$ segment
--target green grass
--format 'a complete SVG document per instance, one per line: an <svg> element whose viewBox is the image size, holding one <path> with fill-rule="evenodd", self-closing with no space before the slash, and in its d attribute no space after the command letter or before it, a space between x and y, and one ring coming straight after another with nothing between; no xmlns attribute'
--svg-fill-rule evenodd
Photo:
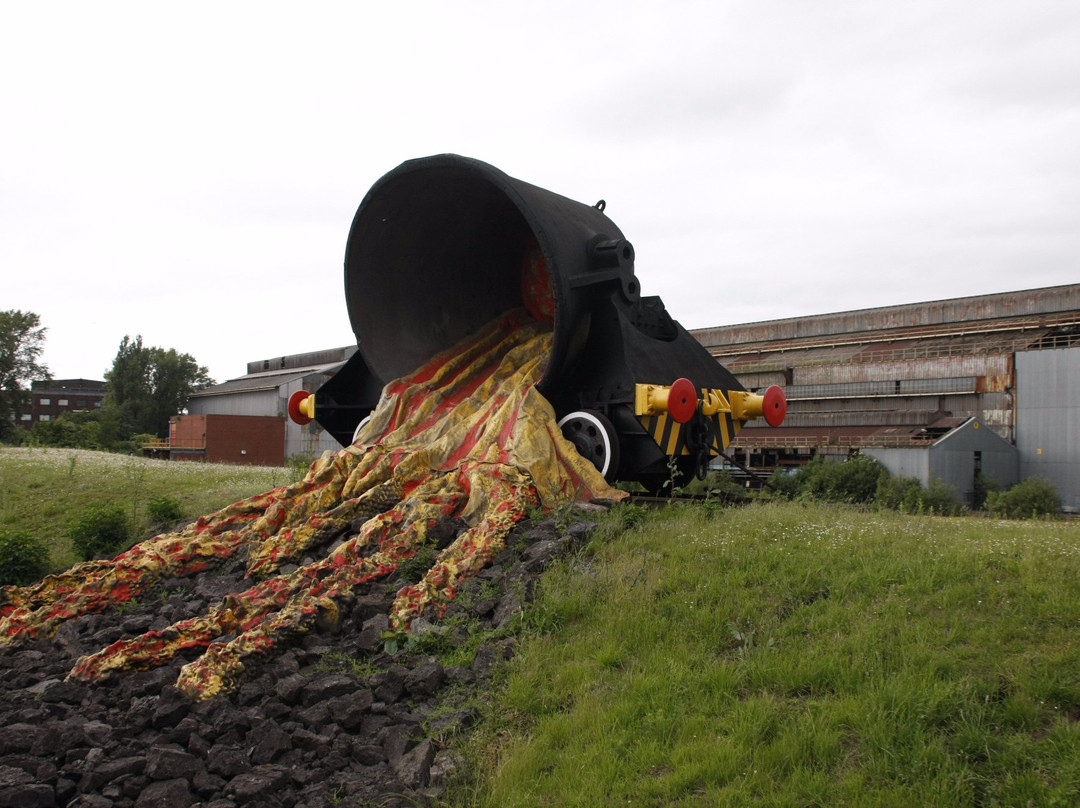
<svg viewBox="0 0 1080 808"><path fill-rule="evenodd" d="M148 501L165 495L180 502L183 515L190 518L210 513L232 503L292 481L296 473L289 468L222 465L163 461L94 451L51 448L0 448L0 529L23 529L48 543L53 566L62 569L78 560L65 533L70 520L92 504L121 502L126 508L139 539L153 529L146 515Z"/></svg>
<svg viewBox="0 0 1080 808"><path fill-rule="evenodd" d="M639 527L595 539L587 552L548 572L513 661L468 749L476 779L459 785L450 804L492 806L898 806L1080 805L1080 525L900 515L780 503L719 511L677 506L653 514Z"/></svg>

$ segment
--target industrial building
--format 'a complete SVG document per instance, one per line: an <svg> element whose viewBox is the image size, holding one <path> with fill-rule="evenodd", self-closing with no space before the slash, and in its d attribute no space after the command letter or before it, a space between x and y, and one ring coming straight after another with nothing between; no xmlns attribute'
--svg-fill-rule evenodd
<svg viewBox="0 0 1080 808"><path fill-rule="evenodd" d="M1080 386L1080 284L704 329L691 333L750 390L777 384L784 388L789 404L787 418L780 429L748 424L728 452L737 465L766 470L796 466L820 454L844 456L860 451L879 458L892 473L916 477L925 485L936 475L970 501L977 472L1005 487L1035 474L1054 483L1067 510L1080 510L1080 410L1076 404Z"/></svg>
<svg viewBox="0 0 1080 808"><path fill-rule="evenodd" d="M977 474L1003 487L1037 474L1054 483L1067 510L1080 510L1080 284L695 330L691 333L750 390L763 390L774 383L784 388L789 403L786 421L777 429L751 421L727 451L738 466L767 473L778 468L794 468L821 454L843 458L857 451L877 457L893 474L918 478L925 486L935 477L950 485L969 503L975 495ZM189 401L190 416L221 415L272 416L284 419L284 456L314 456L340 447L315 421L302 427L285 418L289 396L298 390L317 391L357 350L353 346L248 363L247 374L197 393Z"/></svg>

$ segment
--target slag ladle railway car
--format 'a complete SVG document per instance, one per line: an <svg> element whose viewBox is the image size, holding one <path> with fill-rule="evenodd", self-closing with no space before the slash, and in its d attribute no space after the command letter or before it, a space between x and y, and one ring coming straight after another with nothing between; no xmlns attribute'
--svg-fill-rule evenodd
<svg viewBox="0 0 1080 808"><path fill-rule="evenodd" d="M379 179L361 202L350 229L345 256L345 296L358 350L336 375L314 393L298 392L289 402L290 415L302 424L312 419L347 446L389 382L408 373L505 312L519 307L552 326L552 345L538 388L552 405L564 435L610 480L639 481L652 491L675 476L703 475L710 459L722 453L747 420L762 416L775 427L785 418L786 402L782 389L773 386L760 394L749 392L668 314L660 297L643 295L635 270L634 248L605 212L605 202L587 205L508 176L489 164L452 154L409 160Z"/></svg>

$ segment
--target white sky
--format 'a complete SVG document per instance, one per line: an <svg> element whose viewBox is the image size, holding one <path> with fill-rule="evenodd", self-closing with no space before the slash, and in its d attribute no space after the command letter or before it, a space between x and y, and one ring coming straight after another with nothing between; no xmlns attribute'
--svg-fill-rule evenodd
<svg viewBox="0 0 1080 808"><path fill-rule="evenodd" d="M353 343L344 301L342 260L351 216L372 183L406 159L450 151L484 160L525 181L587 203L606 198L608 214L635 246L642 294L659 294L673 317L694 328L1080 282L1080 3L1069 0L762 1L480 2L64 2L0 0L0 309L34 310L48 329L43 359L57 378L103 378L124 335L192 354L218 382L244 374L247 361Z"/></svg>

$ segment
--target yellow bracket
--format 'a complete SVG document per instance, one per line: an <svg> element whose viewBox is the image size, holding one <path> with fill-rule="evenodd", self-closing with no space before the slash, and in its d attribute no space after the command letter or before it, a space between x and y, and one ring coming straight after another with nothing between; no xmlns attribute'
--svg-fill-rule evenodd
<svg viewBox="0 0 1080 808"><path fill-rule="evenodd" d="M315 417L315 395L312 394L300 401L298 405L298 408L301 413L309 418L314 419Z"/></svg>
<svg viewBox="0 0 1080 808"><path fill-rule="evenodd" d="M704 415L709 416L732 411L732 405L724 395L722 391L717 389L702 389L703 396L701 410Z"/></svg>
<svg viewBox="0 0 1080 808"><path fill-rule="evenodd" d="M730 391L732 417L736 420L745 421L764 416L764 395L740 391Z"/></svg>
<svg viewBox="0 0 1080 808"><path fill-rule="evenodd" d="M635 384L635 414L652 416L668 413L668 399L670 391L670 386L647 384Z"/></svg>
<svg viewBox="0 0 1080 808"><path fill-rule="evenodd" d="M735 421L745 421L764 416L765 404L763 395L741 391L726 391L703 388L697 391L700 397L700 411L707 416L730 413ZM635 414L639 416L654 416L668 413L670 386L650 384L635 384Z"/></svg>

